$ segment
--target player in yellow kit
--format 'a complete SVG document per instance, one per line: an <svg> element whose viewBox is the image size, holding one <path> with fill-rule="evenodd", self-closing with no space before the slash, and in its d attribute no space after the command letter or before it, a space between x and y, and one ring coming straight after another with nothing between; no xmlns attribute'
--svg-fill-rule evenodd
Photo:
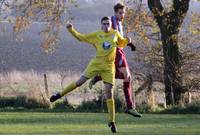
<svg viewBox="0 0 200 135"><path fill-rule="evenodd" d="M117 132L117 130L115 122L115 107L113 95L113 88L115 77L115 65L114 63L116 55L116 47L124 47L130 42L131 42L129 38L123 38L118 31L112 29L111 26L111 21L109 17L103 17L101 20L101 30L93 33L86 34L82 34L76 31L72 25L71 23L67 24L67 28L70 33L76 38L80 41L88 43L92 45L96 48L96 55L90 62L83 74L78 81L74 82L73 82L66 87L65 88L62 92L58 93L55 94L51 96L50 101L53 102L70 92L76 88L79 87L89 79L97 75L100 75L104 83L106 92L106 100L109 116L109 121L108 125L113 133Z"/></svg>

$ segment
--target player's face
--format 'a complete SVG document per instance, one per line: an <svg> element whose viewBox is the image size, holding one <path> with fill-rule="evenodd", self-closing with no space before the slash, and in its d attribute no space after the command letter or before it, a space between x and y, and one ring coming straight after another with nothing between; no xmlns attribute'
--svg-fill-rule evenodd
<svg viewBox="0 0 200 135"><path fill-rule="evenodd" d="M111 28L111 21L109 20L103 20L101 23L102 30L105 32L109 32Z"/></svg>
<svg viewBox="0 0 200 135"><path fill-rule="evenodd" d="M118 9L117 13L116 11L115 13L116 17L120 20L118 21L122 21L124 19L125 13L125 9Z"/></svg>

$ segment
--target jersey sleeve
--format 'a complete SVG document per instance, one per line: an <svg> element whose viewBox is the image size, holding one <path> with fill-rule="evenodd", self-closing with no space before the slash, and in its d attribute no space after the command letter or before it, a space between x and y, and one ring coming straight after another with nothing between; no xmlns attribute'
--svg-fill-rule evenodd
<svg viewBox="0 0 200 135"><path fill-rule="evenodd" d="M82 42L88 43L91 44L95 44L96 35L95 31L94 33L84 34L80 33L72 27L73 28L68 29L69 32L78 40Z"/></svg>
<svg viewBox="0 0 200 135"><path fill-rule="evenodd" d="M123 37L119 32L116 33L117 39L117 43L118 47L124 48L125 47L126 47L128 43L128 39Z"/></svg>

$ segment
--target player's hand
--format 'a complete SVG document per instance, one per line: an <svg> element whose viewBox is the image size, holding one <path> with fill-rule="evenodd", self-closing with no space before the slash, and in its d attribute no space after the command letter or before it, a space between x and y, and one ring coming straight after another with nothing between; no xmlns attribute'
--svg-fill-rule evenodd
<svg viewBox="0 0 200 135"><path fill-rule="evenodd" d="M70 23L67 23L66 28L69 29L73 27L74 26Z"/></svg>
<svg viewBox="0 0 200 135"><path fill-rule="evenodd" d="M128 39L128 43L131 43L131 38L129 37L125 37Z"/></svg>
<svg viewBox="0 0 200 135"><path fill-rule="evenodd" d="M136 46L132 43L128 43L127 46L129 46L131 49L131 51L136 51Z"/></svg>

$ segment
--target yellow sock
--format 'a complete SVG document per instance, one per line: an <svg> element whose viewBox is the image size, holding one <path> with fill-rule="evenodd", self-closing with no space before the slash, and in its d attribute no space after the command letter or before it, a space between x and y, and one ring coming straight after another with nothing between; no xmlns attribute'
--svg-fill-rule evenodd
<svg viewBox="0 0 200 135"><path fill-rule="evenodd" d="M60 96L63 96L68 93L75 89L76 88L77 88L76 82L73 82L66 87L64 89L60 94L62 95Z"/></svg>
<svg viewBox="0 0 200 135"><path fill-rule="evenodd" d="M114 99L108 99L106 100L107 106L107 107L109 115L109 122L115 122L115 106Z"/></svg>

